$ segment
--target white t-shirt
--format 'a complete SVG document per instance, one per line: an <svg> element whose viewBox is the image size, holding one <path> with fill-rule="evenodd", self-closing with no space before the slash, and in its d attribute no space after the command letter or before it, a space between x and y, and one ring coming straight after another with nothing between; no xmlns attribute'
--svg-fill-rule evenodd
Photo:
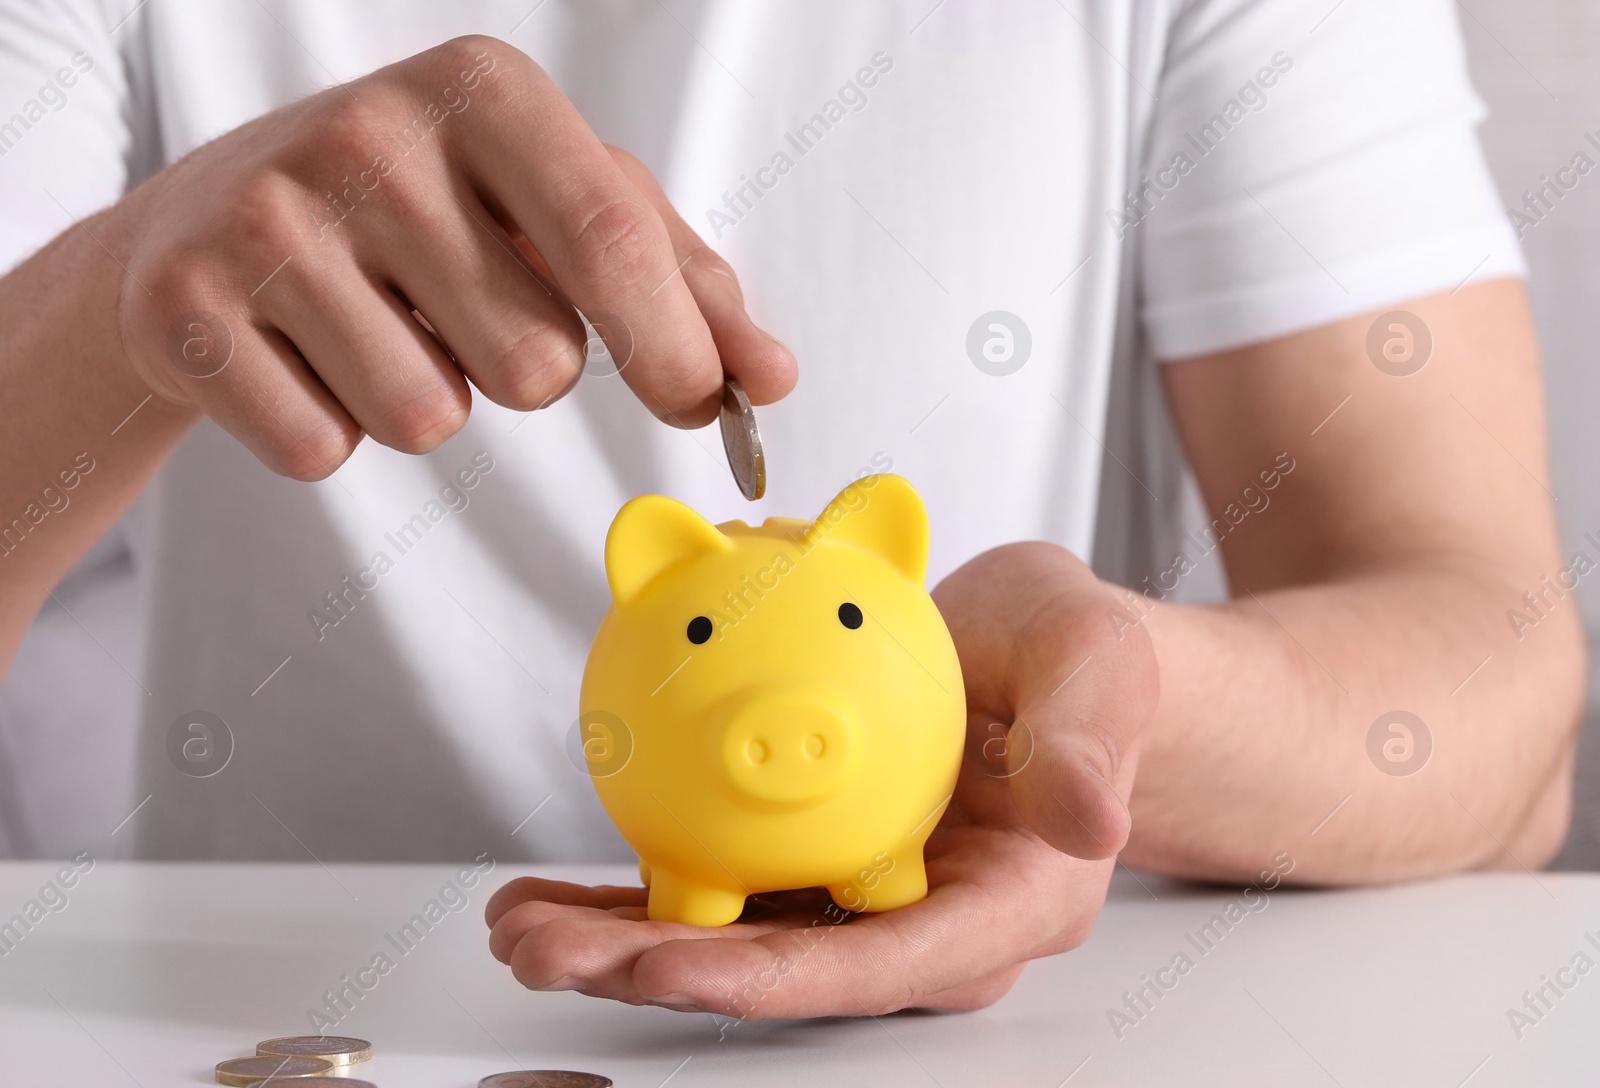
<svg viewBox="0 0 1600 1088"><path fill-rule="evenodd" d="M794 350L803 372L795 394L758 414L769 459L769 496L752 507L736 494L714 430L683 433L655 423L615 376L588 375L567 399L526 419L478 398L466 429L428 457L409 457L367 442L330 481L308 485L276 477L209 422L189 435L97 561L38 621L0 698L0 761L11 764L0 820L12 851L68 852L91 838L137 856L254 859L627 858L567 746L587 644L609 602L601 561L605 529L624 500L651 491L679 497L714 520L810 515L862 471L892 468L917 485L931 508L934 581L982 550L1017 539L1050 538L1127 578L1158 562L1181 505L1151 363L1266 339L1523 267L1473 136L1483 108L1468 84L1458 29L1448 0L1307 7L1289 0L746 4L727 0L400 2L382 6L316 0L0 0L0 261L12 263L163 165L258 114L465 32L504 36L542 63L605 140L633 150L655 171L679 210L739 271L753 316ZM230 762L207 779L180 774L168 753L172 723L198 711L221 717L234 740ZM328 598L382 553L393 566L331 625ZM143 804L112 841L109 824Z"/></svg>

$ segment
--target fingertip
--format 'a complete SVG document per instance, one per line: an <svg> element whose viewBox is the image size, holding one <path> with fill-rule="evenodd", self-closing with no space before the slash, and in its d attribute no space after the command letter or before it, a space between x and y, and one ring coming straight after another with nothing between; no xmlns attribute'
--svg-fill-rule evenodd
<svg viewBox="0 0 1600 1088"><path fill-rule="evenodd" d="M721 276L697 274L690 283L716 348L724 373L738 379L754 406L768 404L780 399L792 390L799 378L796 357L782 341L759 327L747 312L737 290L729 288Z"/></svg>
<svg viewBox="0 0 1600 1088"><path fill-rule="evenodd" d="M705 426L717 418L721 402L721 387L717 391L689 404L679 403L676 407L670 406L658 395L648 395L646 405L660 421L680 430L695 430Z"/></svg>
<svg viewBox="0 0 1600 1088"><path fill-rule="evenodd" d="M1080 772L1073 781L1040 790L1027 788L1034 783L1016 782L1027 794L1022 805L1035 832L1052 847L1067 855L1088 861L1103 860L1114 857L1125 847L1131 831L1131 812L1116 790L1092 773Z"/></svg>
<svg viewBox="0 0 1600 1088"><path fill-rule="evenodd" d="M489 898L483 909L483 918L486 926L492 930L509 907L509 905L500 900L500 896L504 889L502 889Z"/></svg>
<svg viewBox="0 0 1600 1088"><path fill-rule="evenodd" d="M731 268L710 250L701 247L697 252L698 257L683 268L685 280L714 343L723 373L738 380L754 405L770 404L784 396L796 385L798 371L795 356L783 342L758 326L746 309L743 297Z"/></svg>
<svg viewBox="0 0 1600 1088"><path fill-rule="evenodd" d="M484 907L484 916L486 924L492 929L511 908L533 896L532 883L536 878L523 876L515 878L502 885L489 898Z"/></svg>
<svg viewBox="0 0 1600 1088"><path fill-rule="evenodd" d="M292 435L276 417L273 422L282 433L263 439L253 432L241 432L228 427L261 461L277 474L305 483L318 483L329 478L348 461L365 435L361 428L341 408L338 414L344 418L332 418L328 424L303 438Z"/></svg>
<svg viewBox="0 0 1600 1088"><path fill-rule="evenodd" d="M588 949L584 934L585 924L580 920L567 917L557 917L542 922L523 933L515 940L508 956L501 961L510 966L514 978L526 988L537 991L578 989L587 984L588 970L584 962L588 957Z"/></svg>
<svg viewBox="0 0 1600 1088"><path fill-rule="evenodd" d="M497 926L492 926L488 938L489 949L493 958L502 964L509 965L511 955L515 948L516 941L508 939L501 929Z"/></svg>
<svg viewBox="0 0 1600 1088"><path fill-rule="evenodd" d="M719 977L729 966L722 961L730 956L746 955L753 942L710 937L696 940L667 940L645 951L633 965L633 983L640 994L653 1003L668 1005L691 1005L700 1009L714 1010L721 1007L732 987L720 984Z"/></svg>
<svg viewBox="0 0 1600 1088"><path fill-rule="evenodd" d="M633 984L642 997L653 1003L696 1003L698 998L689 987L679 964L680 958L672 947L677 942L666 941L646 951L634 962L632 973Z"/></svg>
<svg viewBox="0 0 1600 1088"><path fill-rule="evenodd" d="M760 406L777 402L792 392L798 381L798 365L795 356L786 345L752 323L750 327L754 334L739 353L724 356L723 365L729 375L738 379L753 405Z"/></svg>

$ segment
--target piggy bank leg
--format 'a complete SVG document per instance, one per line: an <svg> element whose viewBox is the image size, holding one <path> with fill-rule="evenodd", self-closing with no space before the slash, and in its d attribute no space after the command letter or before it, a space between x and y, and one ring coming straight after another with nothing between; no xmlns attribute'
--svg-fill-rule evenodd
<svg viewBox="0 0 1600 1088"><path fill-rule="evenodd" d="M640 881L644 886L648 887L651 882L651 870L648 862L641 857L638 868Z"/></svg>
<svg viewBox="0 0 1600 1088"><path fill-rule="evenodd" d="M743 911L747 892L740 888L717 887L688 880L658 867L651 867L648 900L648 916L651 920L672 921L707 927L721 926L735 921Z"/></svg>
<svg viewBox="0 0 1600 1088"><path fill-rule="evenodd" d="M847 881L826 887L837 906L853 912L874 913L895 909L920 901L926 897L928 888L924 861L920 847L876 855L879 862L860 871Z"/></svg>

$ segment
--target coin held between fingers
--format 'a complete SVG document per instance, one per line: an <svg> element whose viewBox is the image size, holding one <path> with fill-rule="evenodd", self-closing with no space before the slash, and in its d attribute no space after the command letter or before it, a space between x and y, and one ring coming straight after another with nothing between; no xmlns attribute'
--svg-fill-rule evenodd
<svg viewBox="0 0 1600 1088"><path fill-rule="evenodd" d="M731 471L742 494L751 501L759 499L765 494L766 470L761 440L750 401L737 380L730 378L725 381L719 419L724 446Z"/></svg>

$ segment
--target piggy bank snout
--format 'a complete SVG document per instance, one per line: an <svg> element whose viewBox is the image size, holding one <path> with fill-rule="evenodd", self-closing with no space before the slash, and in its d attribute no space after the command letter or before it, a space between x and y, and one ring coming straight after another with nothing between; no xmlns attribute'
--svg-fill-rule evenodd
<svg viewBox="0 0 1600 1088"><path fill-rule="evenodd" d="M837 791L854 777L860 754L860 741L854 713L848 705L821 692L787 691L756 694L740 702L731 713L720 742L723 767L737 791L758 800L784 806L819 800Z"/></svg>

